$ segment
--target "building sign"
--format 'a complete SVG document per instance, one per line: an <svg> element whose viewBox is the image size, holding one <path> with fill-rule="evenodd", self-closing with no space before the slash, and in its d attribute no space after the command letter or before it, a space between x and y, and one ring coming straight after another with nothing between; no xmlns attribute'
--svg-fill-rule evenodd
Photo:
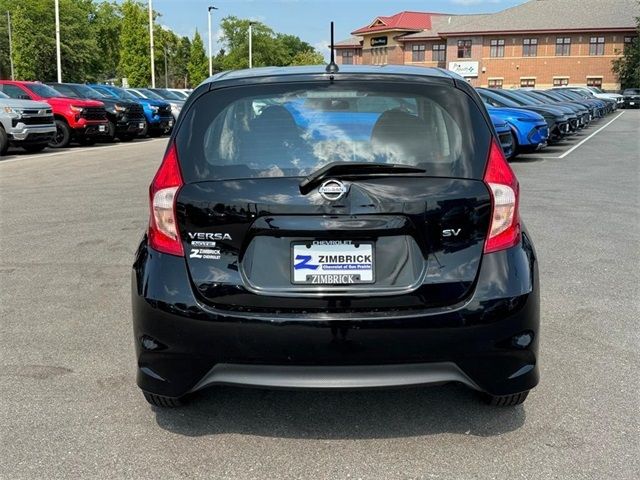
<svg viewBox="0 0 640 480"><path fill-rule="evenodd" d="M382 36L378 37L372 37L370 41L370 43L372 47L379 46L383 46L387 45L388 40L388 36Z"/></svg>
<svg viewBox="0 0 640 480"><path fill-rule="evenodd" d="M464 77L477 77L479 72L479 62L475 61L459 61L457 62L449 62L449 66L448 69Z"/></svg>

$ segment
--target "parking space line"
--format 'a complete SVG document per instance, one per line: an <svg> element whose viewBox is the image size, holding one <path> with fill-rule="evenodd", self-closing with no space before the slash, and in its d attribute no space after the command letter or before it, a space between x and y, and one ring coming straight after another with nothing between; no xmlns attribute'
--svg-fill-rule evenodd
<svg viewBox="0 0 640 480"><path fill-rule="evenodd" d="M626 112L622 111L617 116L585 138L557 158L561 159L565 157L571 153L583 144L601 131L607 127Z"/></svg>
<svg viewBox="0 0 640 480"><path fill-rule="evenodd" d="M74 147L63 150L65 151L40 153L31 155L19 155L14 158L10 158L5 160L0 160L0 166L6 164L18 161L40 158L45 158L67 154L71 154L79 152L92 151L98 151L123 147L129 147L137 145L141 145L147 143L154 143L162 140L167 141L169 137L165 137L161 138L156 138L147 140L143 142L120 143L112 145L103 145L78 148Z"/></svg>

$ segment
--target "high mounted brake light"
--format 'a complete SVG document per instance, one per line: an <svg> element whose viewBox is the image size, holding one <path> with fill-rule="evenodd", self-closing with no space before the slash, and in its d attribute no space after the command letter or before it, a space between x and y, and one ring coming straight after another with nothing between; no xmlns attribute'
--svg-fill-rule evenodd
<svg viewBox="0 0 640 480"><path fill-rule="evenodd" d="M509 248L517 244L520 240L521 230L519 213L518 209L519 203L519 185L516 177L508 163L501 148L494 139L491 145L488 161L483 181L488 185L492 201L492 216L489 231L485 242L484 253L489 253Z"/></svg>
<svg viewBox="0 0 640 480"><path fill-rule="evenodd" d="M179 256L184 256L184 251L177 227L175 206L177 194L183 183L178 162L177 152L175 145L171 144L150 186L150 219L148 232L149 244L154 249L164 253Z"/></svg>

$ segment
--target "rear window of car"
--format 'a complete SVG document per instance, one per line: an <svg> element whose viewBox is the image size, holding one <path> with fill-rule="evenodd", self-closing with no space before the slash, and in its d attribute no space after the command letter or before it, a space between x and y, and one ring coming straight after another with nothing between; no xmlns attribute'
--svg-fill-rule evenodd
<svg viewBox="0 0 640 480"><path fill-rule="evenodd" d="M639 95L640 93L640 89L625 89L623 92L624 95Z"/></svg>
<svg viewBox="0 0 640 480"><path fill-rule="evenodd" d="M293 176L306 176L330 162L368 162L401 164L425 168L427 175L466 178L482 178L491 136L490 128L477 105L468 95L452 86L370 82L324 82L279 84L222 88L205 93L195 101L186 113L177 132L176 143L184 180L189 183L212 180Z"/></svg>

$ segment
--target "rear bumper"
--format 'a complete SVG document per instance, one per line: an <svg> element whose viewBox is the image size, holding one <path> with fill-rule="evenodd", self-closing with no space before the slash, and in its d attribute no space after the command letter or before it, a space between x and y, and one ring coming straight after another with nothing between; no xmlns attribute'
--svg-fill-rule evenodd
<svg viewBox="0 0 640 480"><path fill-rule="evenodd" d="M145 241L139 249L133 273L132 298L134 332L138 367L137 382L142 390L175 398L212 384L227 384L295 388L344 388L389 387L457 381L475 389L499 396L529 390L538 383L538 360L539 299L535 253L525 234L523 241L518 247L484 256L473 296L462 304L443 309L362 314L268 315L218 311L200 304L193 294L184 259L161 254L148 248ZM513 338L524 333L531 334L532 343L520 348Z"/></svg>
<svg viewBox="0 0 640 480"><path fill-rule="evenodd" d="M418 364L380 365L328 366L288 366L229 364L217 364L193 387L192 392L211 385L234 385L267 388L343 389L372 388L384 388L408 386L441 384L451 382L459 382L471 388L479 390L478 386L453 362L432 363Z"/></svg>

